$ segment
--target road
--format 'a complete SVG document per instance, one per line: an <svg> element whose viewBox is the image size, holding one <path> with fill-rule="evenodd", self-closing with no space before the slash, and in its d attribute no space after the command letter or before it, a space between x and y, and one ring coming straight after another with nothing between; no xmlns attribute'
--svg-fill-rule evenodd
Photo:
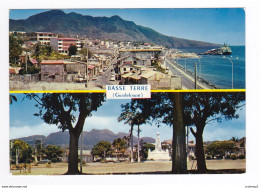
<svg viewBox="0 0 260 188"><path fill-rule="evenodd" d="M195 87L194 78L191 79L190 76L188 76L181 71L177 68L171 63L167 60L165 62L167 67L169 67L170 71L175 75L182 77L182 88L185 89L195 89ZM204 88L203 88L197 84L197 89L206 89Z"/></svg>
<svg viewBox="0 0 260 188"><path fill-rule="evenodd" d="M106 86L107 85L117 85L118 83L118 81L110 81L111 76L112 74L111 70L113 70L113 64L116 62L117 58L116 56L111 62L110 65L109 65L107 70L102 73L102 75L97 76L97 80L91 81L94 83L96 84L94 85L98 85L103 86L103 90Z"/></svg>

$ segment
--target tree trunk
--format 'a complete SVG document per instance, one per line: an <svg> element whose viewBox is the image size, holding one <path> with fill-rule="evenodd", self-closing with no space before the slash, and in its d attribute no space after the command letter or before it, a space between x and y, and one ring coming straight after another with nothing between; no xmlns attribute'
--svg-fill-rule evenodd
<svg viewBox="0 0 260 188"><path fill-rule="evenodd" d="M198 129L195 137L196 139L196 152L197 164L197 168L198 172L203 173L205 173L207 170L205 158L203 143L203 135L202 137L203 131L199 131Z"/></svg>
<svg viewBox="0 0 260 188"><path fill-rule="evenodd" d="M173 111L174 119L173 131L172 156L172 173L179 174L183 174L187 173L187 160L186 145L185 132L185 128L183 120L182 98L182 93L171 93L169 98L173 101L174 107Z"/></svg>
<svg viewBox="0 0 260 188"><path fill-rule="evenodd" d="M137 151L138 157L138 162L140 162L140 127L139 126L141 125L138 125L138 153Z"/></svg>
<svg viewBox="0 0 260 188"><path fill-rule="evenodd" d="M130 137L131 141L130 142L131 147L130 145L131 149L131 162L134 162L133 155L133 126L131 126Z"/></svg>
<svg viewBox="0 0 260 188"><path fill-rule="evenodd" d="M80 172L78 168L78 146L79 136L77 136L72 132L74 131L69 131L70 135L69 153L68 162L68 170L66 174L69 175L76 174L80 174Z"/></svg>

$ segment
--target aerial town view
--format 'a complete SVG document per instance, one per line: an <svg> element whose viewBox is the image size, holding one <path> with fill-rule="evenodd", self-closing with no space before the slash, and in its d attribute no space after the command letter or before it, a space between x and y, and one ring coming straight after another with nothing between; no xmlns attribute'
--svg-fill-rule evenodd
<svg viewBox="0 0 260 188"><path fill-rule="evenodd" d="M147 19L150 10L156 15L163 11L174 14L178 13L186 16L195 12L199 15L209 14L213 20L217 17L236 13L237 17L226 19L232 23L239 20L240 25L225 24L226 28L215 30L213 35L209 34L210 28L208 32L204 30L206 39L193 36L185 40L181 33L179 38L167 35L175 35L170 32L173 28L169 25L165 28L168 34L162 34L157 31L156 24L150 24L152 17L146 26L139 25L131 20L125 20L116 14L120 14L124 17L126 13L137 15L138 10L121 9L123 10L110 9L103 11L105 15L109 12L112 16L102 16L102 11L96 9L90 10L86 9L74 10L67 9L63 10L43 10L39 12L32 10L28 17L24 18L23 10L10 10L9 31L9 82L11 91L26 90L104 90L107 85L150 84L152 90L210 89L245 89L245 55L244 26L245 18L243 9L213 9L209 11L202 9L193 10L189 9L184 10L166 9L143 9L143 19ZM185 26L179 21L173 29L184 30ZM164 25L166 20L157 16L157 22ZM97 12L100 16L89 16L88 12L93 13ZM219 38L220 32L231 36ZM221 23L216 22L217 28L222 27ZM232 38L241 40L237 42ZM206 25L201 23L201 28ZM182 21L186 21L184 16Z"/></svg>

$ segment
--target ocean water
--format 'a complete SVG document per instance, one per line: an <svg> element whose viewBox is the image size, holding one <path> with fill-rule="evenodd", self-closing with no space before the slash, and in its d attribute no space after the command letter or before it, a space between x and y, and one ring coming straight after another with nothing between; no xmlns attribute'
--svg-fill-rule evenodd
<svg viewBox="0 0 260 188"><path fill-rule="evenodd" d="M230 46L232 53L231 55L200 55L200 63L198 59L178 59L178 63L189 71L194 72L194 62L197 62L197 72L198 76L212 83L217 87L223 89L232 89L232 64L229 59L225 58L224 60L223 56L229 57L233 63L233 89L245 89L245 46ZM186 52L202 53L210 49L202 48L183 48L179 51Z"/></svg>

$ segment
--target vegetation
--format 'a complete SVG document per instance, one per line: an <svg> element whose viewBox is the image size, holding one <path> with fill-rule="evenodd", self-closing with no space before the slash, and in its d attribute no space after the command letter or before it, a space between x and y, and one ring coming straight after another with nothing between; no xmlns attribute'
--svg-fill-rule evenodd
<svg viewBox="0 0 260 188"><path fill-rule="evenodd" d="M187 93L183 94L179 93L168 93L152 94L151 99L145 100L132 100L131 104L127 104L132 108L140 110L142 118L147 119L153 119L157 124L159 126L161 122L169 125L173 127L173 147L172 160L173 158L172 169L172 173L186 173L187 168L185 136L185 126L196 126L196 133L191 127L191 133L195 136L196 142L196 154L198 167L198 171L202 173L207 170L205 161L205 157L203 145L203 132L206 125L213 121L221 122L222 119L231 120L229 119L238 118L236 112L240 107L244 105L243 101L245 100L245 93L229 93Z"/></svg>
<svg viewBox="0 0 260 188"><path fill-rule="evenodd" d="M77 47L74 45L70 45L68 50L69 52L69 56L76 55L77 51Z"/></svg>
<svg viewBox="0 0 260 188"><path fill-rule="evenodd" d="M92 155L96 155L103 158L104 159L106 158L107 154L111 154L111 146L110 142L105 141L101 141L99 142L95 145L94 146L91 152L92 152Z"/></svg>
<svg viewBox="0 0 260 188"><path fill-rule="evenodd" d="M134 160L133 149L133 131L134 125L137 125L138 127L138 162L140 162L140 152L139 154L140 148L140 140L139 136L140 132L140 128L139 126L146 123L148 120L144 118L143 119L142 113L141 113L139 108L133 103L127 103L126 105L122 105L122 112L118 118L118 120L119 122L125 120L124 124L129 124L130 126L130 135L131 157L131 162L135 161Z"/></svg>
<svg viewBox="0 0 260 188"><path fill-rule="evenodd" d="M25 163L27 161L32 159L32 149L30 145L25 142L21 140L14 140L12 145L13 147L11 148L12 158L14 160L16 160L16 155L18 160L17 162L20 163Z"/></svg>
<svg viewBox="0 0 260 188"><path fill-rule="evenodd" d="M210 144L206 147L206 153L210 155L214 158L214 156L218 156L222 158L226 155L225 154L229 153L230 154L236 151L237 151L238 148L235 146L234 142L230 141L218 141L214 142Z"/></svg>
<svg viewBox="0 0 260 188"><path fill-rule="evenodd" d="M126 21L117 16L107 17L95 17L79 15L67 14L60 10L51 10L30 17L30 18L23 20L10 20L9 27L10 31L16 31L23 27L25 31L30 32L37 31L40 26L44 30L52 32L76 35L86 35L90 38L97 38L100 32L105 39L106 37L116 41L119 39L128 41L134 39L152 42L156 44L165 46L174 47L200 47L219 46L215 44L191 40L182 39L173 37L166 36L157 32L152 29L138 25L132 22ZM59 22L59 27L53 27L53 23ZM78 23L73 25L73 27L67 27L73 23ZM31 22L32 19L35 22Z"/></svg>
<svg viewBox="0 0 260 188"><path fill-rule="evenodd" d="M35 47L34 53L33 53L32 57L36 59L39 63L40 62L43 60L59 60L68 59L69 57L69 56L61 54L56 51L54 51L51 47L51 46L42 45L39 43L37 43Z"/></svg>
<svg viewBox="0 0 260 188"><path fill-rule="evenodd" d="M140 155L143 160L147 159L148 156L148 152L150 148L150 152L151 151L155 150L155 148L154 144L141 142L141 146Z"/></svg>
<svg viewBox="0 0 260 188"><path fill-rule="evenodd" d="M104 101L104 94L91 93L81 94L74 94L66 93L62 94L58 93L50 94L52 93L45 93L41 95L35 94L27 94L26 96L30 99L34 99L37 103L36 107L39 109L39 113L33 114L40 117L45 123L57 125L62 131L69 130L70 137L69 148L68 169L67 174L80 174L78 167L78 145L79 137L83 129L84 124L87 117L91 116L93 111L97 111Z"/></svg>
<svg viewBox="0 0 260 188"><path fill-rule="evenodd" d="M136 111L139 112L139 117L142 117L142 121L147 121L152 120L156 122L159 127L161 122L169 125L173 127L173 142L172 144L175 152L172 153L172 173L187 173L187 166L185 136L185 126L184 128L182 113L183 115L182 106L182 94L178 93L175 94L171 93L155 93L151 95L151 99L143 100L133 100L129 103L125 105L126 107L123 106L126 110L129 109L134 112Z"/></svg>
<svg viewBox="0 0 260 188"><path fill-rule="evenodd" d="M47 159L51 160L56 158L57 160L57 158L62 156L63 151L59 146L53 145L48 145L45 149L44 151L47 158Z"/></svg>
<svg viewBox="0 0 260 188"><path fill-rule="evenodd" d="M9 63L12 64L16 64L18 62L19 58L19 57L22 53L22 49L21 45L18 41L17 38L12 35L10 35L9 38Z"/></svg>
<svg viewBox="0 0 260 188"><path fill-rule="evenodd" d="M112 144L113 148L114 146L114 151L116 154L116 158L118 158L118 154L120 154L121 152L122 156L123 156L127 148L127 142L126 140L121 138L118 138L114 140Z"/></svg>
<svg viewBox="0 0 260 188"><path fill-rule="evenodd" d="M206 166L204 150L203 145L203 132L206 125L213 121L221 122L223 118L224 119L228 120L239 117L236 113L237 109L244 105L243 101L245 100L245 93L233 93L230 92L226 93L189 93L184 95L184 113L185 125L190 125L196 127L196 133L191 127L190 129L196 140L196 152L198 171L202 172L206 172L207 168Z"/></svg>

